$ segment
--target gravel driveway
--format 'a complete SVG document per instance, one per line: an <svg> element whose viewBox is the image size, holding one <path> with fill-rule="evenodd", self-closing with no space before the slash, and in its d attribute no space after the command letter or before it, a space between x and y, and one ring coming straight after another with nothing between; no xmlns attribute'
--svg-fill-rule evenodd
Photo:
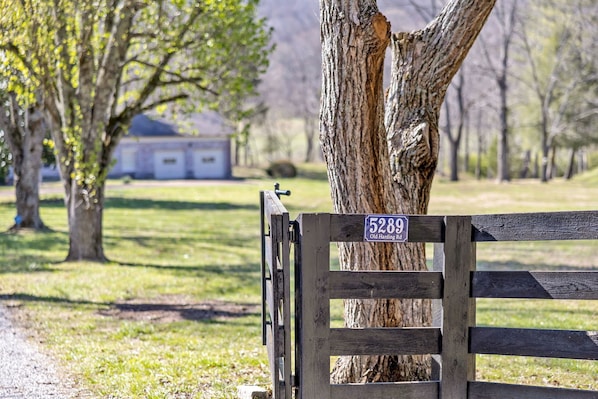
<svg viewBox="0 0 598 399"><path fill-rule="evenodd" d="M71 399L92 398L92 396L76 386L70 379L61 374L59 370L51 358L39 350L35 343L31 340L11 322L9 311L0 304L0 399Z"/></svg>

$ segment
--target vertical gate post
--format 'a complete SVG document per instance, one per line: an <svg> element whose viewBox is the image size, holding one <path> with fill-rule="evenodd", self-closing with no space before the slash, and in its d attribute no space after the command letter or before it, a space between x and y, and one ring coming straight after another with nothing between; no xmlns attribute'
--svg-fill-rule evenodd
<svg viewBox="0 0 598 399"><path fill-rule="evenodd" d="M469 353L469 327L475 325L475 299L470 298L470 272L475 269L475 245L472 241L472 235L471 216L446 216L445 221L445 239L442 252L439 259L434 261L437 267L441 262L444 279L444 286L442 304L442 349L440 371L440 399L460 399L467 398L468 388L468 381L475 381L475 355Z"/></svg>
<svg viewBox="0 0 598 399"><path fill-rule="evenodd" d="M328 285L330 254L330 214L303 214L298 217L299 230L295 264L297 275L296 288L297 342L296 359L297 363L296 370L298 386L298 399L330 399L330 346L329 342L330 320L330 307Z"/></svg>

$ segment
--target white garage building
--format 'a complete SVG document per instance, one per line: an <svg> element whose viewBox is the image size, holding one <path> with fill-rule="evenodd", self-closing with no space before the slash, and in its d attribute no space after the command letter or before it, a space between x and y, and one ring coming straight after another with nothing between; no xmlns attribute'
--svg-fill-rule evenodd
<svg viewBox="0 0 598 399"><path fill-rule="evenodd" d="M128 134L122 139L114 153L115 165L111 171L110 177L130 176L137 179L227 179L232 176L231 155L231 141L232 129L226 126L220 116L215 113L206 113L194 116L185 121L185 125L176 127L168 123L151 119L144 115L137 115L133 120Z"/></svg>

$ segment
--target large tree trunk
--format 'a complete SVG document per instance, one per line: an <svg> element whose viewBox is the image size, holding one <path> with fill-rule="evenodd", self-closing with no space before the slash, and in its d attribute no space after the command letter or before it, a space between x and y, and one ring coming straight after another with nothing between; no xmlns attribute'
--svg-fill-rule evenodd
<svg viewBox="0 0 598 399"><path fill-rule="evenodd" d="M32 228L40 231L45 227L39 212L39 194L40 174L42 163L43 140L46 133L46 127L43 110L39 104L34 104L26 110L20 109L14 96L9 99L10 116L4 113L2 115L2 123L5 133L5 137L9 146L13 159L17 215L13 229L24 228Z"/></svg>
<svg viewBox="0 0 598 399"><path fill-rule="evenodd" d="M85 260L102 262L107 260L103 250L102 227L104 200L104 185L96 188L96 191L92 197L84 190L71 181L64 186L71 188L65 197L65 201L68 213L69 233L69 251L65 261L78 261Z"/></svg>
<svg viewBox="0 0 598 399"><path fill-rule="evenodd" d="M447 88L492 8L495 1L450 1L440 16L423 31L393 35L393 69L384 119L384 100L382 84L384 52L390 39L390 27L385 17L379 13L375 1L321 0L323 83L321 118L321 140L326 161L335 211L341 213L393 213L416 214L426 213L432 181L438 157L438 114ZM421 356L353 356L340 358L333 369L332 380L337 383L350 382L397 381L429 378L429 357ZM431 308L429 300L345 300L345 322L348 327L418 326L431 324ZM400 247L395 244L367 244L339 243L339 256L341 267L347 270L426 270L424 247L420 244L409 244Z"/></svg>

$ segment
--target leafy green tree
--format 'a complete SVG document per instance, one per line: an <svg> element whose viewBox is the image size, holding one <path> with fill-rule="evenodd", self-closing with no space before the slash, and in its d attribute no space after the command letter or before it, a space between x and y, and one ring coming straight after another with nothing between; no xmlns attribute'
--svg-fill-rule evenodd
<svg viewBox="0 0 598 399"><path fill-rule="evenodd" d="M256 18L257 0L213 0L195 1L173 0L0 0L0 7L4 10L0 22L0 45L4 59L35 79L43 93L45 109L48 115L64 186L69 225L69 251L66 260L106 261L102 240L102 222L106 178L111 166L112 154L134 115L151 110L164 111L167 106L185 112L197 111L204 107L218 108L219 104L243 104L242 99L253 94L255 83L267 65L270 33L265 27L265 21Z"/></svg>

